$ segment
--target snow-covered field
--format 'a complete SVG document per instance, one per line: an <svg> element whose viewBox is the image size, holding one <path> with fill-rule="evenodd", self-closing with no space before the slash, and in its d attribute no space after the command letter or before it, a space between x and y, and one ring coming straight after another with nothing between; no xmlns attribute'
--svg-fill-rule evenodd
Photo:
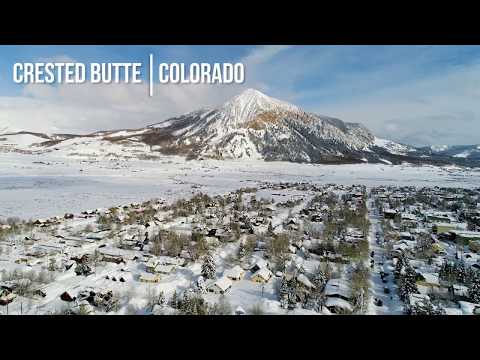
<svg viewBox="0 0 480 360"><path fill-rule="evenodd" d="M480 185L480 169L472 170L450 167L418 166L404 165L398 166L377 164L331 165L304 164L281 162L267 162L254 160L222 161L213 160L187 161L182 157L165 156L155 160L103 160L68 157L57 157L50 154L34 155L11 153L0 153L0 218L15 216L25 219L47 217L90 209L106 207L156 198L173 199L187 196L191 193L200 191L211 194L220 194L243 187L252 186L260 182L295 182L353 184L363 184L370 186L385 184L400 185L474 187Z"/></svg>

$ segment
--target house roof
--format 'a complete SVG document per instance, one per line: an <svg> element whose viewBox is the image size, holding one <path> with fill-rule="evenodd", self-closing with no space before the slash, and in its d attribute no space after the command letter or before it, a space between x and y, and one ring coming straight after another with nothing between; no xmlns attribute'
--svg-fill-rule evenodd
<svg viewBox="0 0 480 360"><path fill-rule="evenodd" d="M241 277L244 272L244 270L238 265L236 265L236 266L232 268L225 271L224 275L231 278L236 278Z"/></svg>
<svg viewBox="0 0 480 360"><path fill-rule="evenodd" d="M439 285L439 277L437 273L428 273L420 271L418 273L424 278L426 283L437 285Z"/></svg>
<svg viewBox="0 0 480 360"><path fill-rule="evenodd" d="M225 277L222 277L214 282L212 285L216 286L223 291L225 291L231 287L233 283L232 282L229 278Z"/></svg>
<svg viewBox="0 0 480 360"><path fill-rule="evenodd" d="M326 296L330 296L339 295L346 298L350 298L351 297L351 293L350 288L346 280L340 279L330 279L327 283L325 289L325 294Z"/></svg>
<svg viewBox="0 0 480 360"><path fill-rule="evenodd" d="M347 301L343 299L339 298L335 298L329 297L331 298L328 298L325 304L326 307L336 307L348 310L349 311L353 311L353 308L351 304Z"/></svg>
<svg viewBox="0 0 480 360"><path fill-rule="evenodd" d="M297 281L298 281L304 285L309 288L315 288L315 284L314 286L307 277L303 274L299 274L297 277Z"/></svg>
<svg viewBox="0 0 480 360"><path fill-rule="evenodd" d="M141 280L151 281L155 281L159 279L158 275L154 274L141 274L140 277Z"/></svg>
<svg viewBox="0 0 480 360"><path fill-rule="evenodd" d="M251 276L254 277L258 276L266 280L267 280L273 275L271 271L268 269L264 267L262 268L261 268Z"/></svg>
<svg viewBox="0 0 480 360"><path fill-rule="evenodd" d="M167 265L159 264L155 267L155 271L157 272L164 273L168 273L172 272L175 268L175 265Z"/></svg>

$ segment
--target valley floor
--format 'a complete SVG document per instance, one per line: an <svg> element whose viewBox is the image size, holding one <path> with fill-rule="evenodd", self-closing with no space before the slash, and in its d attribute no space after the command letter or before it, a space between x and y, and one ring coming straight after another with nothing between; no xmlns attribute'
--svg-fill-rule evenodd
<svg viewBox="0 0 480 360"><path fill-rule="evenodd" d="M254 186L262 182L294 182L352 184L363 184L368 186L389 185L450 186L469 188L477 186L480 182L480 170L472 170L450 167L368 164L346 165L325 165L278 162L250 161L217 161L213 160L187 161L183 158L172 156L153 161L131 160L100 160L96 158L74 158L56 157L48 154L38 155L30 155L11 153L0 153L0 218L18 217L22 219L41 218L62 215L67 212L77 212L88 209L103 208L133 202L138 202L159 197L169 200L187 196L192 193L201 191L210 194L221 194L242 187Z"/></svg>

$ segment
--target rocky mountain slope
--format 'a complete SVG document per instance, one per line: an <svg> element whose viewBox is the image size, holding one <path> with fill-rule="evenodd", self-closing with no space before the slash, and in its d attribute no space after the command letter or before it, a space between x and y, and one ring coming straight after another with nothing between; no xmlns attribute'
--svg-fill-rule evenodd
<svg viewBox="0 0 480 360"><path fill-rule="evenodd" d="M191 159L198 158L233 159L263 159L269 161L284 161L318 163L350 163L373 162L398 164L403 162L418 163L467 163L467 158L445 156L378 138L361 124L344 122L338 119L307 112L296 106L270 97L254 89L248 89L217 108L211 109L202 109L180 116L158 122L141 129L129 130L104 131L84 136L68 135L50 135L25 132L5 135L0 135L0 150L41 152L60 151L67 155L90 156L122 156L126 157L153 156L160 153L181 155ZM16 147L14 138L20 135L24 136Z"/></svg>

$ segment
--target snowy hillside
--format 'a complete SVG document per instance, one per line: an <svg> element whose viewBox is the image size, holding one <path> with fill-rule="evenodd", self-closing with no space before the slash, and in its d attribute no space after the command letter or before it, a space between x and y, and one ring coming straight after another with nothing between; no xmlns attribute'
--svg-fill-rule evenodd
<svg viewBox="0 0 480 360"><path fill-rule="evenodd" d="M462 159L467 160L476 161L480 160L480 145L454 145L450 146L444 145L433 145L433 146L421 148L420 150L432 155L452 157L458 159Z"/></svg>

